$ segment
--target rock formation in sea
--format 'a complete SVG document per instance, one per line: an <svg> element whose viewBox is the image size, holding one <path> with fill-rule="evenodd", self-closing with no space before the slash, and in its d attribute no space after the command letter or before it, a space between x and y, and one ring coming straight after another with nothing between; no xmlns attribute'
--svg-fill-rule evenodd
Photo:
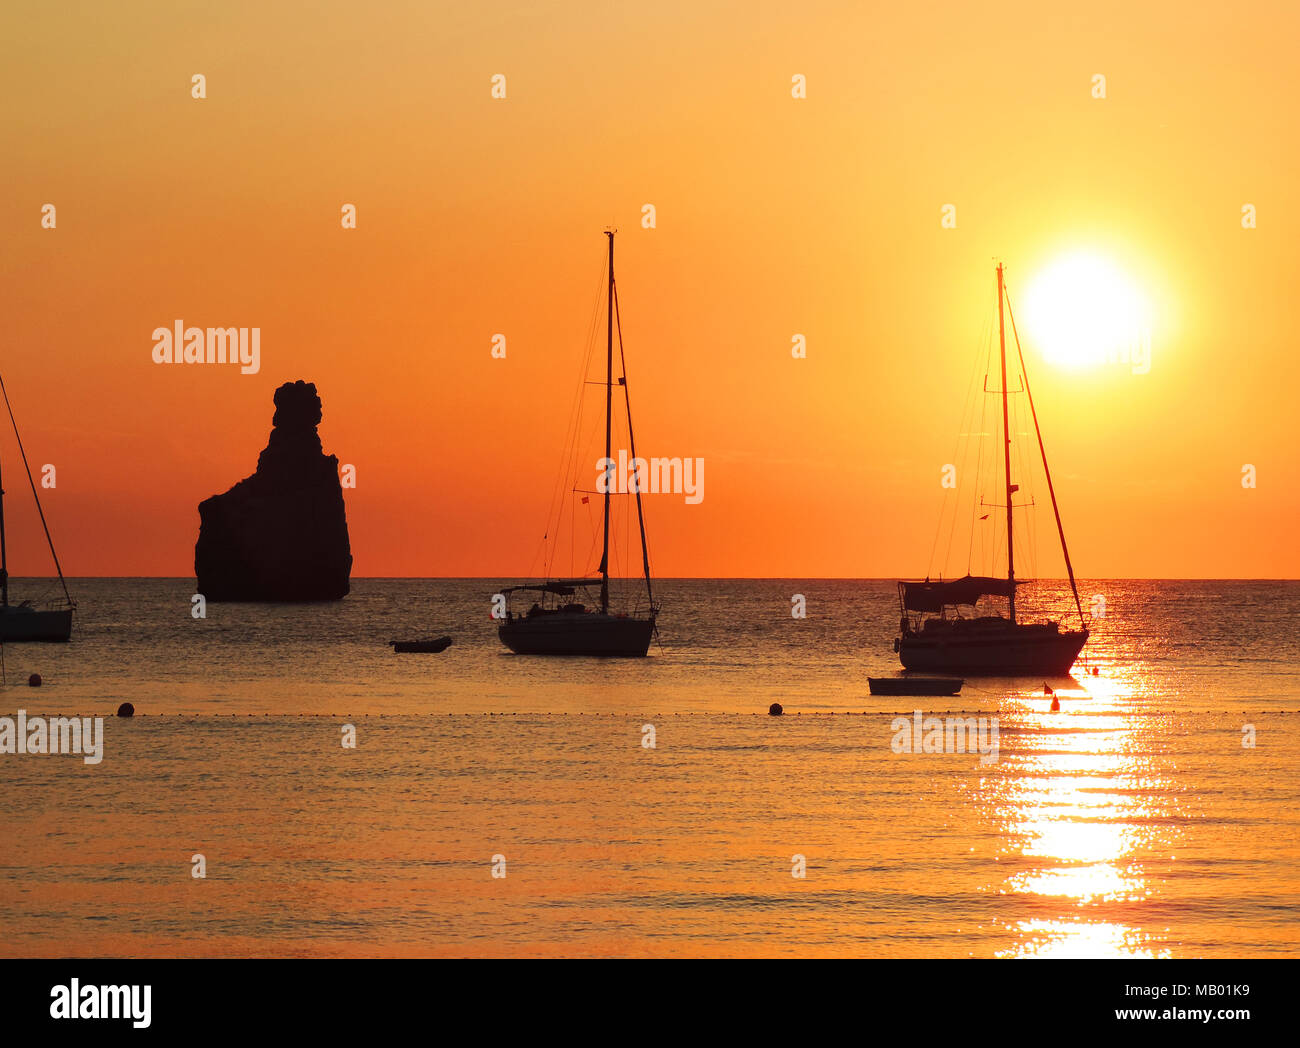
<svg viewBox="0 0 1300 1048"><path fill-rule="evenodd" d="M275 410L268 444L259 457L256 472L223 493L200 502L200 531L194 553L198 590L209 601L300 602L334 600L347 595L352 561L337 457L325 454L316 428L322 418L322 405L314 384L301 381L281 385L274 394Z"/></svg>

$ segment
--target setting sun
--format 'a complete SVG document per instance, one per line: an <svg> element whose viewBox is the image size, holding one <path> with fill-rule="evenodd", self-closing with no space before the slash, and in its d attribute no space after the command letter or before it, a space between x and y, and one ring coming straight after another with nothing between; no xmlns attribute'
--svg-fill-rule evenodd
<svg viewBox="0 0 1300 1048"><path fill-rule="evenodd" d="M1109 362L1141 364L1147 358L1150 336L1150 308L1140 289L1129 276L1103 256L1077 252L1057 260L1031 278L1024 294L1024 325L1027 338L1050 362L1068 369L1081 369Z"/></svg>

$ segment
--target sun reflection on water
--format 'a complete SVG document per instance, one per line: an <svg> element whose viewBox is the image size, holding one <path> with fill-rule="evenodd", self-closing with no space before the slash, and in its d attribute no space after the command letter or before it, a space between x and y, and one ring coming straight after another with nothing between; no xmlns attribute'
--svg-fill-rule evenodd
<svg viewBox="0 0 1300 1048"><path fill-rule="evenodd" d="M989 780L1003 841L999 860L1015 868L995 890L1024 904L1009 930L1015 941L1002 956L1110 957L1168 956L1169 951L1133 923L1132 914L1153 894L1142 861L1157 848L1167 853L1174 844L1169 823L1170 786L1128 708L1141 685L1135 676L1086 679L1086 687L1071 679L1070 685L1008 699L999 712L1002 733L1001 778ZM1051 711L1053 696L1060 701L1060 712Z"/></svg>

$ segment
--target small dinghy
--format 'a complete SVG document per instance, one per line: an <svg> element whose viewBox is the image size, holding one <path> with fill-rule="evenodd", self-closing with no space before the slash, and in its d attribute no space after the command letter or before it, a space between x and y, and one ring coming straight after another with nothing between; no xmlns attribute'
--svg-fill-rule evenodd
<svg viewBox="0 0 1300 1048"><path fill-rule="evenodd" d="M453 642L449 636L410 640L392 640L388 643L394 648L394 653L438 653L446 649Z"/></svg>
<svg viewBox="0 0 1300 1048"><path fill-rule="evenodd" d="M901 677L869 677L870 694L875 695L946 696L957 695L965 683L963 679L938 677L899 676Z"/></svg>

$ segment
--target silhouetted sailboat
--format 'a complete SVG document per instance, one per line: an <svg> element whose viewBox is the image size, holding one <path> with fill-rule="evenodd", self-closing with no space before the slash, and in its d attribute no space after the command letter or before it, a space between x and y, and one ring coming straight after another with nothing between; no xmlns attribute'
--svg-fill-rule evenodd
<svg viewBox="0 0 1300 1048"><path fill-rule="evenodd" d="M65 642L70 638L73 613L75 607L67 588L43 511L3 382L0 377L0 386L14 431L16 440L64 594L65 601L37 608L29 599L14 605L10 603L7 551L4 517L3 480L0 476L0 643L30 641Z"/></svg>
<svg viewBox="0 0 1300 1048"><path fill-rule="evenodd" d="M605 463L602 555L593 576L555 579L509 587L502 591L507 599L517 591L535 595L530 611L517 615L507 607L498 629L500 640L516 654L551 655L646 656L655 629L658 608L654 601L640 484L634 484L647 603L644 613L612 611L610 596L610 544L613 396L615 383L613 345L617 311L617 295L614 271L614 231L608 231L607 342L605 385ZM617 384L624 389L630 454L635 464L636 456L620 322L618 326L621 374ZM589 607L586 600L598 599L598 606Z"/></svg>
<svg viewBox="0 0 1300 1048"><path fill-rule="evenodd" d="M898 582L902 615L895 647L906 670L957 672L975 675L1067 674L1089 636L1068 551L1018 335L1016 346L1070 583L1081 624L1080 630L1065 630L1055 621L1027 623L1017 621L1015 564L1013 496L1020 486L1012 482L1004 313L1011 308L1004 286L1002 265L997 266L999 356L1001 376L1002 483L1006 516L1006 578L968 576L952 581ZM974 608L982 597L1006 597L1007 615L963 615L962 608Z"/></svg>

